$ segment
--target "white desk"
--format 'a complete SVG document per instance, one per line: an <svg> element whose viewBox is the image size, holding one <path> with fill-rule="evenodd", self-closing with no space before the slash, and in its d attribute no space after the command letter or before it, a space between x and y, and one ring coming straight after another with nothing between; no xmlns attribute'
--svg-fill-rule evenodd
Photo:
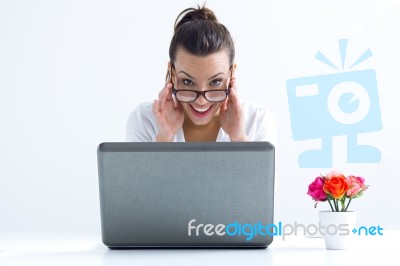
<svg viewBox="0 0 400 266"><path fill-rule="evenodd" d="M312 239L302 236L290 236L284 241L276 236L271 246L267 249L168 249L110 250L103 245L100 238L100 234L81 235L62 233L0 233L0 266L15 265L66 265L70 266L85 265L110 265L114 266L123 265L230 265L311 265L349 265L353 266L364 265L400 265L400 231L384 231L384 236L359 236L355 239L357 244L353 249L340 251L326 250L323 238Z"/></svg>

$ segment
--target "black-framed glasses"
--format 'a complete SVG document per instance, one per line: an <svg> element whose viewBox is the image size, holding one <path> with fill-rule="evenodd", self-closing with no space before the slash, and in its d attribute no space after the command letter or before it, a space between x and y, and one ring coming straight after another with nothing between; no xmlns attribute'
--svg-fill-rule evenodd
<svg viewBox="0 0 400 266"><path fill-rule="evenodd" d="M177 90L174 88L172 88L172 91L178 101L187 103L194 102L201 94L207 101L212 102L221 102L225 100L229 94L231 89L219 90L195 91L196 90Z"/></svg>

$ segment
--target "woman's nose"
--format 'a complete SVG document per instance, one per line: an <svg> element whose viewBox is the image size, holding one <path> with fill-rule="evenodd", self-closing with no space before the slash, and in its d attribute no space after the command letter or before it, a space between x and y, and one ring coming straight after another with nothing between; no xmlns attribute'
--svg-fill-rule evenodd
<svg viewBox="0 0 400 266"><path fill-rule="evenodd" d="M208 102L205 98L204 95L199 95L195 102L199 105L204 105Z"/></svg>

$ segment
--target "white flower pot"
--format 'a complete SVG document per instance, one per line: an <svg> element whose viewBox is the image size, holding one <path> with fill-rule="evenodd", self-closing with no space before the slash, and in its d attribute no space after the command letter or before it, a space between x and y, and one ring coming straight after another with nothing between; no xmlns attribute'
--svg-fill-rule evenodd
<svg viewBox="0 0 400 266"><path fill-rule="evenodd" d="M328 249L347 249L351 248L353 240L353 232L354 226L356 221L357 213L352 211L343 212L321 211L319 213L320 224L321 228L321 232L324 236L326 247Z"/></svg>

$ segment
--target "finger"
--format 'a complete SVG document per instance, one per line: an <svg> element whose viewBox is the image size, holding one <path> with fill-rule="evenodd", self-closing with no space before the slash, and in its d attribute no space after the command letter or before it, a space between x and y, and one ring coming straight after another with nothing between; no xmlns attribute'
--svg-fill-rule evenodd
<svg viewBox="0 0 400 266"><path fill-rule="evenodd" d="M182 107L180 102L175 98L177 97L172 97L173 102L174 104L174 108L176 109L180 109L178 108Z"/></svg>
<svg viewBox="0 0 400 266"><path fill-rule="evenodd" d="M167 92L166 93L166 100L171 101L172 99L172 84L170 83L168 83L166 87Z"/></svg>
<svg viewBox="0 0 400 266"><path fill-rule="evenodd" d="M220 121L225 119L227 111L227 98L222 104L219 111L219 117Z"/></svg>
<svg viewBox="0 0 400 266"><path fill-rule="evenodd" d="M227 108L232 112L236 114L240 114L242 112L242 108L241 104L242 104L239 99L236 87L235 85L234 88L233 86L229 95L229 100L227 104Z"/></svg>
<svg viewBox="0 0 400 266"><path fill-rule="evenodd" d="M226 99L225 100L223 103L222 108L223 111L226 111L228 107L228 103L229 99L228 98Z"/></svg>
<svg viewBox="0 0 400 266"><path fill-rule="evenodd" d="M172 97L173 103L176 110L178 107L178 105L177 101L175 97Z"/></svg>
<svg viewBox="0 0 400 266"><path fill-rule="evenodd" d="M168 71L166 78L166 82L165 85L166 85L172 81L171 72L169 68Z"/></svg>
<svg viewBox="0 0 400 266"><path fill-rule="evenodd" d="M230 88L236 87L236 78L232 78L231 77L230 82L229 84Z"/></svg>
<svg viewBox="0 0 400 266"><path fill-rule="evenodd" d="M176 105L175 106L176 110L181 111L183 111L183 107L181 102L177 101L176 100Z"/></svg>
<svg viewBox="0 0 400 266"><path fill-rule="evenodd" d="M159 93L159 100L162 96L162 95L165 91L165 89L169 86L167 85L171 83L170 82L166 82L164 87L163 88Z"/></svg>
<svg viewBox="0 0 400 266"><path fill-rule="evenodd" d="M232 89L236 90L237 89L236 85L237 87L236 79L234 78L233 77L230 81L230 89Z"/></svg>
<svg viewBox="0 0 400 266"><path fill-rule="evenodd" d="M236 82L237 81L233 80L231 82L232 86L230 90L229 96L229 100L234 103L235 103L235 104L239 102L239 99L237 91Z"/></svg>
<svg viewBox="0 0 400 266"><path fill-rule="evenodd" d="M153 114L156 116L158 116L159 110L159 102L156 100L154 100L152 107Z"/></svg>
<svg viewBox="0 0 400 266"><path fill-rule="evenodd" d="M159 101L161 99L166 87L165 85L164 88L161 90L160 91L158 95Z"/></svg>
<svg viewBox="0 0 400 266"><path fill-rule="evenodd" d="M166 87L160 92L159 99L159 110L163 110L165 107L167 99L168 88Z"/></svg>

